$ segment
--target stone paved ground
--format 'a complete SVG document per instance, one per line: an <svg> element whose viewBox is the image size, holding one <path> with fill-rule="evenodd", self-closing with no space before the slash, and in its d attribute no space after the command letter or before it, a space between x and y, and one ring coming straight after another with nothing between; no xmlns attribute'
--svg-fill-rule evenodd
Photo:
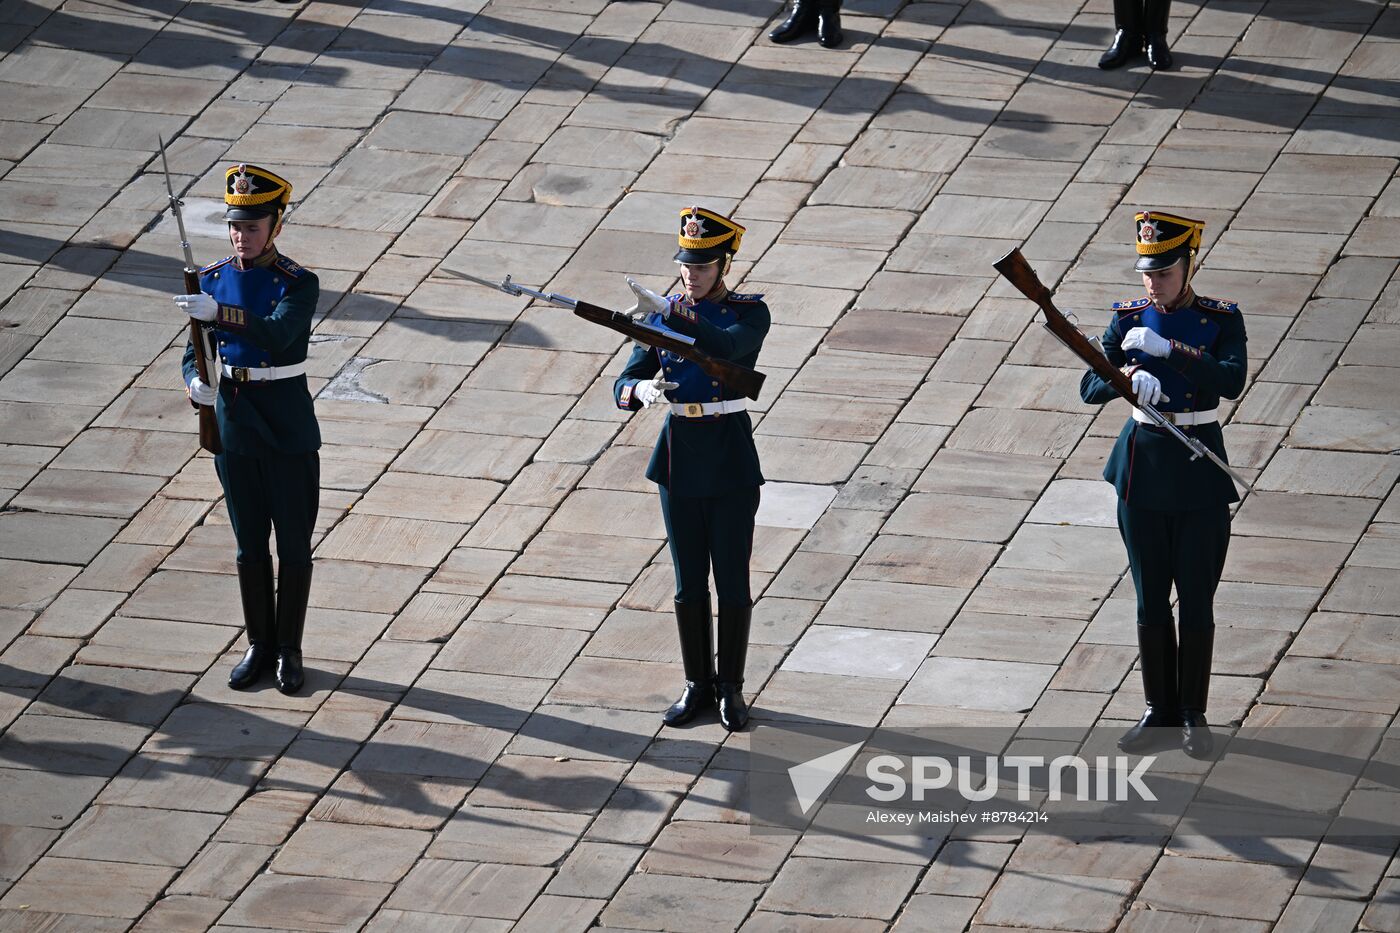
<svg viewBox="0 0 1400 933"><path fill-rule="evenodd" d="M697 200L749 226L733 284L768 294L774 312L757 433L770 486L753 569L758 601L749 685L759 722L802 716L856 723L1120 723L1138 712L1129 583L1100 464L1126 410L1079 405L1075 363L1031 321L1031 307L993 278L990 261L1017 243L1089 329L1102 326L1107 302L1134 294L1127 250L1134 209L1166 206L1209 221L1200 291L1245 303L1253 380L1225 428L1232 456L1259 488L1240 509L1219 604L1216 719L1387 725L1396 715L1400 548L1400 276L1400 7L1367 0L1179 1L1172 10L1179 70L1100 73L1093 65L1111 29L1108 0L852 1L843 50L768 44L776 0L406 0L219 3L176 0L0 0L0 676L0 929L343 929L876 931L1022 928L1131 931L1400 930L1400 868L1393 847L1191 841L1086 843L1049 836L868 841L750 836L740 788L746 741L709 725L661 735L657 718L679 682L662 527L642 469L658 418L617 413L608 396L624 342L567 314L451 281L443 268L502 274L613 305L624 302L622 272L667 288L676 209ZM229 692L223 682L240 637L230 531L178 380L177 245L152 156L163 133L201 260L222 256L219 166L240 159L281 167L297 189L284 251L322 274L323 300L310 363L326 442L306 696Z"/></svg>

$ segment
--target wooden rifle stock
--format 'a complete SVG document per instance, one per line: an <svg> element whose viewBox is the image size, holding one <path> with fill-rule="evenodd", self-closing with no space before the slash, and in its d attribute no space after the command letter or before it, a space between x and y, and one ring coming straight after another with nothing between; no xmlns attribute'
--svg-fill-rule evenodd
<svg viewBox="0 0 1400 933"><path fill-rule="evenodd" d="M617 331L639 342L670 352L695 363L711 378L733 387L749 399L757 400L766 377L763 373L704 353L692 344L635 323L625 315L582 301L576 301L574 313L585 319Z"/></svg>
<svg viewBox="0 0 1400 933"><path fill-rule="evenodd" d="M214 455L223 452L220 433L214 407L195 404L198 413L200 446ZM196 374L204 384L212 387L215 383L210 380L208 355L206 351L205 332L203 325L191 317L189 325L190 340L194 347ZM187 266L184 270L184 286L186 294L199 294L201 290L197 271Z"/></svg>
<svg viewBox="0 0 1400 933"><path fill-rule="evenodd" d="M1045 317L1044 326L1063 344L1132 404L1137 405L1137 400L1130 377L1112 364L1100 349L1093 344L1054 305L1051 292L1039 279L1036 273L1016 247L993 264L994 268L1024 295L1040 307Z"/></svg>

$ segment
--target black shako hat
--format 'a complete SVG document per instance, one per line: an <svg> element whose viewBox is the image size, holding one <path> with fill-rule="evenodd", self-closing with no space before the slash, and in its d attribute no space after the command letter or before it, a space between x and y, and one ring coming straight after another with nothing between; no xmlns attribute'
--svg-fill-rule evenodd
<svg viewBox="0 0 1400 933"><path fill-rule="evenodd" d="M746 229L723 215L698 207L689 207L680 211L681 224L678 237L679 249L674 258L677 263L703 265L718 261L737 252Z"/></svg>
<svg viewBox="0 0 1400 933"><path fill-rule="evenodd" d="M225 199L226 206L225 220L230 221L255 220L265 216L280 217L290 199L292 188L289 182L268 170L249 164L240 164L228 167L225 173Z"/></svg>
<svg viewBox="0 0 1400 933"><path fill-rule="evenodd" d="M1138 255L1134 268L1139 272L1160 271L1171 267L1184 258L1191 259L1199 249L1205 222L1161 212L1145 211L1135 214L1136 232L1136 251Z"/></svg>

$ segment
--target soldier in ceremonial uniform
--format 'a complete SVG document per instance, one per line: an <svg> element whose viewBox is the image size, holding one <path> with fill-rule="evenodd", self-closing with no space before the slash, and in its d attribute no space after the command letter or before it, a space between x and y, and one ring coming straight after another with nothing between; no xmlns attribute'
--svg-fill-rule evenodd
<svg viewBox="0 0 1400 933"><path fill-rule="evenodd" d="M617 406L631 412L660 402L671 410L659 437L646 476L658 484L676 580L675 606L686 685L680 697L663 715L666 725L680 726L717 701L721 724L731 732L744 728L749 716L742 692L752 604L748 578L753 531L763 479L744 397L738 391L711 378L697 364L665 351L638 345L613 387ZM683 292L664 298L628 280L639 301L630 313L646 323L665 327L694 339L697 350L753 369L770 324L769 310L759 296L731 293L723 282L745 229L725 216L696 206L682 210L678 252ZM717 665L712 654L712 614L708 580L712 567L716 584L718 628Z"/></svg>
<svg viewBox="0 0 1400 933"><path fill-rule="evenodd" d="M244 658L233 668L228 683L235 689L246 689L274 665L277 689L291 695L304 684L301 643L312 573L311 538L318 510L320 433L306 379L305 366L311 323L320 293L317 276L279 253L274 244L292 190L289 183L266 169L244 164L226 169L226 218L234 254L200 270L200 294L176 296L176 304L193 318L213 325L221 376L215 389L196 375L194 346L187 344L182 370L191 402L215 405L224 451L214 458L237 544L237 566L248 645ZM275 526L279 566L275 596L269 538Z"/></svg>
<svg viewBox="0 0 1400 933"><path fill-rule="evenodd" d="M1231 477L1204 457L1191 461L1188 448L1135 409L1119 435L1103 474L1118 492L1117 516L1137 594L1137 631L1147 709L1142 718L1118 743L1123 750L1137 753L1157 743L1151 727L1180 727L1182 747L1193 757L1207 757L1213 744L1205 719L1213 644L1213 597L1222 572L1230 536L1230 505L1239 498ZM1141 273L1147 296L1113 304L1113 317L1101 340L1106 357L1130 375L1137 395L1225 461L1226 455L1217 410L1221 398L1235 399L1244 391L1247 365L1245 324L1235 303L1198 296L1190 284L1203 227L1201 222L1161 212L1137 213L1136 270ZM1086 403L1102 405L1118 393L1092 370L1081 379L1081 396ZM1178 600L1178 621L1174 630L1170 601L1174 585Z"/></svg>

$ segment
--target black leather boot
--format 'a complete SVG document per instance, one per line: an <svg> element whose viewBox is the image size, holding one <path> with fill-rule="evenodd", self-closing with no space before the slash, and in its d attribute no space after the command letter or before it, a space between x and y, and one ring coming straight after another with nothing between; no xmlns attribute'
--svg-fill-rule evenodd
<svg viewBox="0 0 1400 933"><path fill-rule="evenodd" d="M1166 36L1168 29L1170 0L1145 0L1144 27L1147 60L1152 70L1163 70L1171 68L1173 64L1173 58L1170 52Z"/></svg>
<svg viewBox="0 0 1400 933"><path fill-rule="evenodd" d="M793 0L792 8L786 20L769 33L769 38L776 43L785 43L801 37L811 31L816 24L816 0Z"/></svg>
<svg viewBox="0 0 1400 933"><path fill-rule="evenodd" d="M719 607L716 686L720 722L726 730L733 732L742 730L748 722L748 709L743 696L742 690L752 611L751 605L721 603Z"/></svg>
<svg viewBox="0 0 1400 933"><path fill-rule="evenodd" d="M272 566L270 557L255 561L238 562L237 567L246 634L249 644L243 658L230 672L228 684L232 689L243 690L253 685L272 660L274 604Z"/></svg>
<svg viewBox="0 0 1400 933"><path fill-rule="evenodd" d="M1213 649L1214 627L1183 629L1180 636L1180 646L1178 654L1182 749L1191 757L1198 759L1209 759L1214 749L1214 742L1205 717L1207 705Z"/></svg>
<svg viewBox="0 0 1400 933"><path fill-rule="evenodd" d="M679 698L663 715L663 723L668 726L680 726L691 722L699 712L712 706L715 702L714 683L714 668L712 648L712 623L709 596L703 601L684 602L676 601L674 605L686 684Z"/></svg>
<svg viewBox="0 0 1400 933"><path fill-rule="evenodd" d="M285 694L294 694L302 687L304 680L301 647L312 575L312 564L285 564L280 565L276 612L277 647L276 680L278 690Z"/></svg>
<svg viewBox="0 0 1400 933"><path fill-rule="evenodd" d="M1144 39L1144 30L1142 0L1114 0L1115 36L1111 45L1100 58L1099 67L1106 70L1120 67L1143 53Z"/></svg>
<svg viewBox="0 0 1400 933"><path fill-rule="evenodd" d="M1181 725L1176 694L1177 676L1177 648L1174 628L1170 623L1166 625L1138 625L1137 630L1144 691L1147 703L1147 709L1137 724L1120 738L1118 746L1123 752L1138 753L1171 745L1174 737L1167 731Z"/></svg>
<svg viewBox="0 0 1400 933"><path fill-rule="evenodd" d="M817 0L817 31L820 44L827 48L834 48L840 45L844 37L841 27L840 18L841 0Z"/></svg>

